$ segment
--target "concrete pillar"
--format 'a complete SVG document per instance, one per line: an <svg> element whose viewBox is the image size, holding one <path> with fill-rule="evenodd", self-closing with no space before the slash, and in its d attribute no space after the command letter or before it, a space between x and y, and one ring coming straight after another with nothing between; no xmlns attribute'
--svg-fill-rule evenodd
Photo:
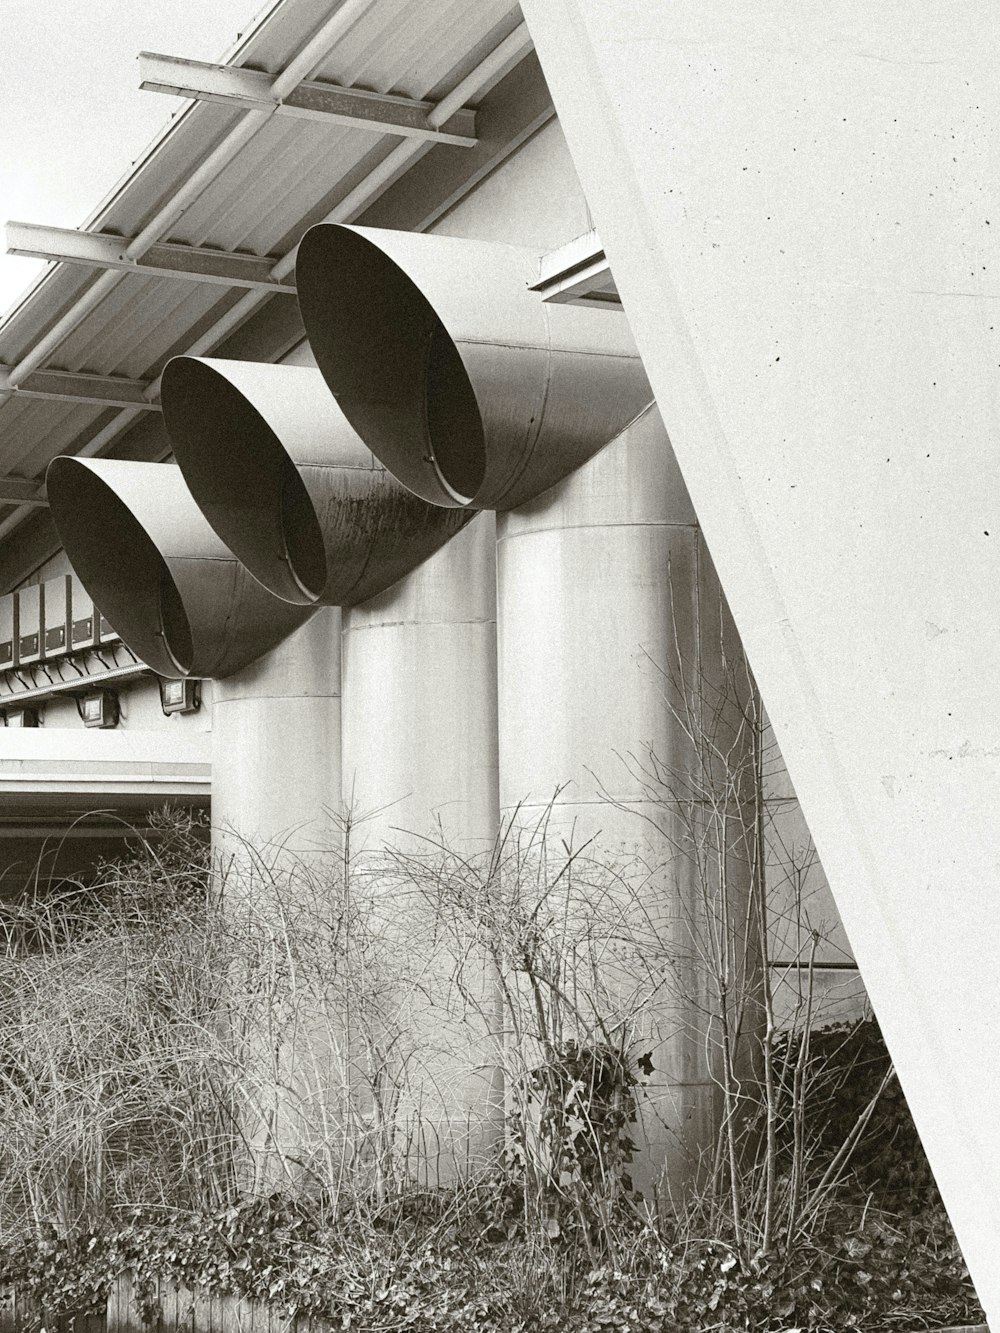
<svg viewBox="0 0 1000 1333"><path fill-rule="evenodd" d="M306 857L335 852L339 846L338 819L340 804L340 611L327 607L270 653L242 671L214 684L212 712L212 821L215 846L221 851L244 840L266 856L285 852Z"/></svg>
<svg viewBox="0 0 1000 1333"><path fill-rule="evenodd" d="M994 680L1000 652L1000 538L995 517L998 225L991 188L1000 110L1000 32L987 5L943 0L753 6L722 0L639 6L614 0L525 0L523 9L605 251L864 980L988 1319L1000 1328L1000 1136L996 1111L1000 1086L994 1014L1000 1004L1000 943L993 889L1000 857L995 795L1000 777L1000 721Z"/></svg>
<svg viewBox="0 0 1000 1333"><path fill-rule="evenodd" d="M595 985L607 987L602 1003L612 1032L625 1023L633 1056L651 1051L653 1072L640 1091L641 1139L645 1146L633 1173L638 1187L676 1195L713 1141L719 1113L718 1060L705 1054L720 1037L717 1029L705 1040L704 1006L713 1004L709 968L698 962L710 930L730 911L736 927L748 914L752 832L750 730L739 730L739 694L747 695L739 648L661 419L654 407L569 478L527 505L498 517L498 630L500 792L502 813L529 827L547 819L549 878L565 859L558 845L589 846L572 872L586 888L577 906L596 930L605 959L595 970ZM586 990L587 949L582 950L578 985ZM720 841L713 832L722 818L733 822Z"/></svg>
<svg viewBox="0 0 1000 1333"><path fill-rule="evenodd" d="M382 1093L399 1095L393 1166L437 1185L482 1165L499 1131L501 1089L497 1071L498 1016L495 977L487 960L474 948L467 952L468 924L456 935L451 923L455 900L447 896L435 906L440 885L465 879L473 896L481 891L498 824L496 735L495 542L493 515L483 513L398 585L343 614L344 711L343 780L345 807L353 810L352 846L361 886L370 894L380 939L402 980L382 1006L399 1035L390 1051Z"/></svg>
<svg viewBox="0 0 1000 1333"><path fill-rule="evenodd" d="M472 857L491 847L497 827L495 561L493 517L485 512L428 561L386 592L344 612L343 651L344 677L344 791L360 814L371 815L355 830L358 850L394 845L427 852L426 837L436 838L439 822L448 845Z"/></svg>
<svg viewBox="0 0 1000 1333"><path fill-rule="evenodd" d="M234 945L232 986L244 988L234 1005L234 1026L228 1037L238 1066L249 1158L246 1188L264 1194L275 1188L336 1189L351 1158L347 1126L351 1118L350 1065L338 944L329 934L344 910L340 870L340 610L327 607L267 656L230 678L214 682L212 716L212 857L223 885Z"/></svg>

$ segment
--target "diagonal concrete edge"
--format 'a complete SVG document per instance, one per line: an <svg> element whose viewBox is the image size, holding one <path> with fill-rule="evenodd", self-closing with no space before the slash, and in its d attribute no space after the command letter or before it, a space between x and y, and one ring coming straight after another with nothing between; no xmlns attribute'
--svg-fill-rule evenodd
<svg viewBox="0 0 1000 1333"><path fill-rule="evenodd" d="M995 684L1000 651L1000 492L995 451L1000 354L995 141L1000 112L998 22L982 3L891 0L748 7L737 0L676 0L667 7L620 0L525 0L522 7L650 379L902 1083L986 1312L1000 1328L1000 1119L1000 1065L994 1015L1000 1004L1000 911L998 907L1000 730Z"/></svg>

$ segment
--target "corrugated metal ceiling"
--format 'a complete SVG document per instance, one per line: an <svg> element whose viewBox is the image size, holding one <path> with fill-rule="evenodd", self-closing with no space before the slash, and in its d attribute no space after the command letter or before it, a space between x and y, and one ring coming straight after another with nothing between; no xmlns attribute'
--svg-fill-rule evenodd
<svg viewBox="0 0 1000 1333"><path fill-rule="evenodd" d="M161 239L277 257L291 249L307 226L323 215L400 142L398 138L275 115L215 178ZM520 11L507 0L373 0L312 76L383 93L436 99L448 92L521 22ZM46 367L155 380L167 356L184 349L244 292L176 278L122 272L109 295L81 319L46 360ZM239 113L208 102L188 105L89 221L89 229L134 236L239 120ZM80 450L115 414L115 410L14 396L0 408L0 475L37 477L55 454ZM62 264L53 266L0 327L0 363L16 365L98 277L98 271ZM230 62L279 73L338 7L327 0L280 0L230 58ZM0 505L0 524L16 507Z"/></svg>

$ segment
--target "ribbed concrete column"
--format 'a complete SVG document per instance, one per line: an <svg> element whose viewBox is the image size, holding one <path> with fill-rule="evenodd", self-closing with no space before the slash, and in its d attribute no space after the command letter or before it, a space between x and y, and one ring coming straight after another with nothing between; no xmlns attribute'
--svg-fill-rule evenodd
<svg viewBox="0 0 1000 1333"><path fill-rule="evenodd" d="M287 852L307 857L335 850L339 842L336 819L340 804L340 611L327 607L265 657L239 673L214 684L212 723L212 824L216 847L222 851L244 840L266 855Z"/></svg>
<svg viewBox="0 0 1000 1333"><path fill-rule="evenodd" d="M460 960L446 916L435 910L435 865L467 857L474 877L482 874L498 825L496 730L495 543L493 516L485 512L394 588L344 613L343 783L345 806L355 813L352 842L361 883L372 891L376 916L406 978L392 1001L403 1035L394 1052L393 1077L399 1078L395 1169L409 1171L435 1185L480 1164L497 1135L500 1091L496 1069L497 1014L494 976L482 956L470 951ZM463 1003L452 979L459 964L470 1003Z"/></svg>
<svg viewBox="0 0 1000 1333"><path fill-rule="evenodd" d="M537 823L559 786L549 821L548 856L559 863L561 839L578 848L594 839L574 873L595 879L587 894L596 922L620 914L620 933L634 932L636 948L607 949L605 1006L634 1033L634 1055L650 1051L654 1070L640 1098L642 1152L633 1173L637 1187L669 1193L682 1187L712 1136L719 1108L715 1061L706 1056L703 1010L711 982L697 959L711 915L730 910L735 924L747 916L749 853L733 826L726 903L720 896L722 881L711 854L713 803L737 816L739 804L724 793L727 779L749 785L749 746L735 739L733 688L741 687L738 646L660 417L654 407L573 475L533 502L498 518L498 628L500 789L503 814L519 809L520 824ZM730 748L731 774L707 757L712 742ZM618 877L585 868L591 859L609 863ZM638 1013L634 1012L638 995L655 997ZM618 928L595 925L599 939ZM735 680L726 681L727 655Z"/></svg>

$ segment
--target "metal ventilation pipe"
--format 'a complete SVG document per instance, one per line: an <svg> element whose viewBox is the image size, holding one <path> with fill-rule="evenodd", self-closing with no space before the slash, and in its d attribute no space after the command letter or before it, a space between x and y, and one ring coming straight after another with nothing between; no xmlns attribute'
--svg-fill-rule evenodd
<svg viewBox="0 0 1000 1333"><path fill-rule="evenodd" d="M694 862L676 856L684 820L702 814L670 809L669 792L659 793L653 824L641 774L626 759L652 753L684 782L697 763L663 674L675 668L698 671L717 686L728 642L736 661L738 646L661 422L623 316L541 303L529 290L537 257L513 248L464 240L321 225L305 234L296 263L300 307L316 360L345 414L379 459L412 491L442 506L498 509L498 717L501 812L540 816L562 783L548 826L579 840L600 829L603 851L634 872L640 861L657 869L636 894L641 908L660 924L660 946L677 960L698 927L700 892ZM715 1072L703 1055L700 982L689 966L673 1013L649 1010L644 1038L653 1054L654 1076L646 1089L644 1183L680 1190L717 1123ZM747 912L749 859L726 869L734 913Z"/></svg>
<svg viewBox="0 0 1000 1333"><path fill-rule="evenodd" d="M319 371L305 367L180 357L170 360L162 376L161 400L165 424L186 482L214 531L268 590L286 601L302 605L353 605L384 591L447 542L464 524L469 516L436 508L410 493L372 457L330 394Z"/></svg>
<svg viewBox="0 0 1000 1333"><path fill-rule="evenodd" d="M46 476L54 517L71 562L91 595L140 658L162 675L212 676L212 856L234 913L249 912L248 925L282 906L295 912L325 879L326 862L338 852L340 781L340 610L290 605L265 590L222 543L199 509L175 465L67 458L55 459ZM247 1058L261 1092L261 1113L245 1127L258 1184L287 1171L312 1147L318 1113L335 1121L342 1092L337 1035L320 1029L277 1049L265 1039L248 1043ZM287 1071L306 1068L308 1088L288 1087ZM321 1111L316 1110L317 1088L324 1089Z"/></svg>
<svg viewBox="0 0 1000 1333"><path fill-rule="evenodd" d="M652 395L623 314L542 303L527 287L537 276L539 254L519 248L471 240L319 223L307 232L298 249L296 276L301 314L317 363L345 415L377 458L413 493L441 507L511 509L529 501L572 472L610 440L651 401Z"/></svg>
<svg viewBox="0 0 1000 1333"><path fill-rule="evenodd" d="M437 507L413 495L377 462L350 425L316 369L181 358L169 362L161 386L165 422L192 493L217 532L267 587L290 601L331 603L344 607L343 782L329 803L355 819L350 846L356 862L371 868L393 847L407 855L427 853L428 839L443 836L466 857L488 851L497 831L495 602L495 542L492 517ZM494 1135L490 1103L500 1101L495 1088L493 1036L460 1027L443 1038L449 1020L441 1007L424 1003L410 1021L414 1076L400 1107L413 1139L406 1146L433 1176L450 1175ZM388 935L410 942L427 913L402 891L390 894L384 872L369 881L384 887L378 908ZM431 996L452 974L422 978ZM485 1007L494 1001L486 975L470 984L481 985ZM239 772L245 767L229 749L230 760Z"/></svg>
<svg viewBox="0 0 1000 1333"><path fill-rule="evenodd" d="M635 1053L650 1052L653 1071L642 1089L640 1151L633 1173L637 1187L663 1198L682 1193L719 1123L717 1067L706 1040L703 1003L709 980L695 959L712 925L705 912L728 912L733 923L749 922L751 850L733 828L733 847L716 867L711 857L713 806L727 781L739 781L734 793L753 802L751 735L740 732L741 650L659 413L653 406L572 476L534 501L498 518L499 757L501 810L531 824L549 813L549 837L580 847L594 837L593 860L615 866L602 904L637 931L647 946L632 952L640 961L606 965L601 982L622 999L621 1021L629 1028L628 996L650 988L646 965L670 978L634 1023ZM759 976L756 949L750 947L744 981L752 989Z"/></svg>
<svg viewBox="0 0 1000 1333"><path fill-rule="evenodd" d="M312 611L278 600L255 581L212 530L193 499L176 465L60 456L51 462L45 479L53 518L70 560L87 591L132 650L154 670L165 677L228 677L260 658L306 621Z"/></svg>

